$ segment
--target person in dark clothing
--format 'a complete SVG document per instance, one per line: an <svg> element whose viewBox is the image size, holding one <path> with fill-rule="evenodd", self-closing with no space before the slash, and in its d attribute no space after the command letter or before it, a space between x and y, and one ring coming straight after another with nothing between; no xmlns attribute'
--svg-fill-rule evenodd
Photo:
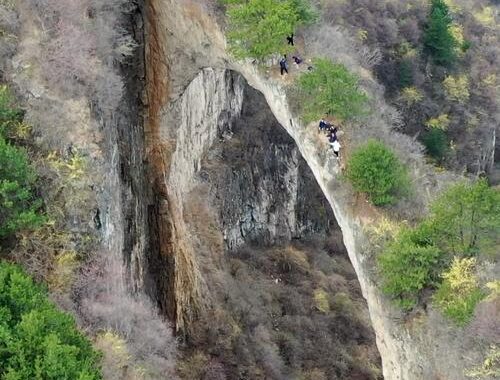
<svg viewBox="0 0 500 380"><path fill-rule="evenodd" d="M293 56L292 58L297 65L301 64L303 60L299 57L297 56Z"/></svg>
<svg viewBox="0 0 500 380"><path fill-rule="evenodd" d="M289 45L295 46L294 45L294 34L292 33L291 35L286 37Z"/></svg>
<svg viewBox="0 0 500 380"><path fill-rule="evenodd" d="M333 143L333 142L337 141L337 137L336 132L337 132L337 128L333 128L332 130L331 128L328 136L329 140L329 143Z"/></svg>
<svg viewBox="0 0 500 380"><path fill-rule="evenodd" d="M279 61L281 73L281 75L283 75L285 71L288 75L288 67L287 58L285 54L282 59Z"/></svg>
<svg viewBox="0 0 500 380"><path fill-rule="evenodd" d="M337 140L337 134L336 136L338 129L336 127L332 126L330 126L329 131L328 138L329 136L330 142Z"/></svg>
<svg viewBox="0 0 500 380"><path fill-rule="evenodd" d="M322 131L327 130L329 128L329 124L323 119L321 119L319 123L319 130Z"/></svg>

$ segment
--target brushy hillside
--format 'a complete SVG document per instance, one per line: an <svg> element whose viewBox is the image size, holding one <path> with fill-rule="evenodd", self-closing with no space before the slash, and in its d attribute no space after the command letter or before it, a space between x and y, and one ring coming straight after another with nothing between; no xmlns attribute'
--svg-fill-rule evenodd
<svg viewBox="0 0 500 380"><path fill-rule="evenodd" d="M374 205L394 204L385 208L391 228L381 244L375 243L380 280L386 293L406 311L422 312L432 304L453 324L482 330L477 347L490 343L498 324L488 320L486 309L498 316L498 254L500 226L497 207L499 192L487 179L495 180L499 105L499 49L498 6L487 1L472 2L456 0L380 1L357 0L349 1L326 0L315 4L320 12L318 22L296 30L303 45L298 51L313 63L306 73L291 78L290 97L292 107L305 123L319 119L323 113L337 120L346 133L343 138L351 144L344 155L346 176L356 191L365 193ZM312 87L308 87L308 78L322 74L326 60L356 80L342 82L342 95L328 90L339 76L332 70ZM365 95L371 109L367 118L357 106L356 90ZM490 357L497 355L497 347L493 347L484 360L492 360L493 371L498 371L498 361ZM254 2L233 1L230 6L250 10ZM371 138L385 151L383 157L365 141ZM347 123L344 111L356 110ZM467 177L469 182L455 183L460 176ZM349 93L345 96L343 85L350 85ZM426 194L425 187L439 190ZM231 12L227 12L228 22L232 23ZM277 48L275 58L283 53ZM280 43L287 45L283 35Z"/></svg>
<svg viewBox="0 0 500 380"><path fill-rule="evenodd" d="M328 0L321 3L322 24L345 29L362 44L378 51L380 56L374 68L377 77L386 87L386 99L400 111L402 117L401 132L418 137L432 157L448 168L459 170L465 169L475 174L491 172L493 164L492 159L494 151L493 140L499 123L500 53L500 32L498 20L498 5L491 1L451 0L440 1L386 0L378 1L360 0L346 1ZM448 8L449 21L448 26L453 51L445 62L435 59L433 44L438 44L448 37L446 31L435 27L436 9L441 4ZM442 134L440 139L431 136L437 133Z"/></svg>
<svg viewBox="0 0 500 380"><path fill-rule="evenodd" d="M124 123L121 109L126 90L121 68L137 51L137 45L129 32L128 18L136 6L127 1L75 0L62 1L51 0L21 1L1 0L0 6L0 145L2 166L0 170L1 202L9 207L9 214L0 213L0 255L22 265L36 281L44 284L59 307L74 314L79 325L102 353L102 375L109 379L158 378L167 374L174 379L176 344L169 326L157 314L155 307L144 295L130 295L123 285L121 254L102 249L100 231L103 227L98 202L103 183L104 135L113 134L117 124ZM35 370L38 363L33 360L26 366L25 371ZM59 350L54 341L48 341L49 349ZM32 349L39 350L44 348L34 343ZM46 378L66 378L54 371L55 377ZM78 378L67 371L67 378ZM45 332L50 337L50 325ZM26 372L25 378L35 378Z"/></svg>

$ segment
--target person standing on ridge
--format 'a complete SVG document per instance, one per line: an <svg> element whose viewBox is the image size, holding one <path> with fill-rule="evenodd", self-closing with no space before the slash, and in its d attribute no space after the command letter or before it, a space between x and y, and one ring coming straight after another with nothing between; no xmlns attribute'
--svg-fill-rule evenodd
<svg viewBox="0 0 500 380"><path fill-rule="evenodd" d="M336 135L338 130L336 126L335 128L332 124L329 128L328 133L329 141L331 142L335 142L333 141L337 140L337 135Z"/></svg>
<svg viewBox="0 0 500 380"><path fill-rule="evenodd" d="M282 59L279 61L281 74L282 75L283 75L285 71L288 75L288 67L287 58L285 54Z"/></svg>
<svg viewBox="0 0 500 380"><path fill-rule="evenodd" d="M330 124L326 121L323 119L321 119L319 123L319 130L321 131L328 130L328 129L330 126Z"/></svg>
<svg viewBox="0 0 500 380"><path fill-rule="evenodd" d="M294 46L294 34L292 33L291 35L286 37L288 42L288 45L290 45Z"/></svg>
<svg viewBox="0 0 500 380"><path fill-rule="evenodd" d="M330 142L331 147L332 146L334 154L336 155L337 160L339 160L339 153L341 146L339 142L335 136L335 140L332 142Z"/></svg>

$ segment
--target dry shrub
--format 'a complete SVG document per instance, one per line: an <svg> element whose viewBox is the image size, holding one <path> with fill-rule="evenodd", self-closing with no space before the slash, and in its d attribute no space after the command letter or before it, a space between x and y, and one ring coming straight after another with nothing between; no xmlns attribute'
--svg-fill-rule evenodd
<svg viewBox="0 0 500 380"><path fill-rule="evenodd" d="M369 75L366 70L378 65L383 57L378 49L370 49L368 46L360 44L355 38L351 37L347 31L338 26L321 25L308 31L306 38L307 54L310 56L318 55L330 59L335 62L341 63L348 68L351 72L355 72L363 78Z"/></svg>
<svg viewBox="0 0 500 380"><path fill-rule="evenodd" d="M202 380L225 380L227 379L226 372L223 365L219 362L213 359L207 364Z"/></svg>
<svg viewBox="0 0 500 380"><path fill-rule="evenodd" d="M65 232L58 231L48 224L32 232L21 232L17 234L18 243L14 249L8 254L15 262L23 266L31 276L32 276L38 281L43 281L48 279L54 267L53 263L59 251L70 247L70 235Z"/></svg>
<svg viewBox="0 0 500 380"><path fill-rule="evenodd" d="M57 86L64 95L76 98L86 96L96 101L101 112L110 115L114 112L123 95L123 84L122 79L116 70L116 65L134 53L136 46L134 40L122 26L122 15L130 10L132 6L129 2L122 0L107 1L101 0L67 0L63 7L58 0L36 0L29 3L33 12L38 15L44 35L42 43L42 55L38 57L32 57L40 66L47 82Z"/></svg>
<svg viewBox="0 0 500 380"><path fill-rule="evenodd" d="M348 300L361 296L358 286L354 286L335 272L339 266L349 273L350 278L356 278L346 258L340 255L333 260L322 248L324 241L314 241L277 248L246 247L236 252L230 252L231 258L221 263L222 267L214 273L207 272L207 282L212 285L213 307L203 312L199 320L195 321L187 334L188 362L184 361L185 370L182 379L208 379L210 363L215 360L224 377L219 378L280 379L305 378L297 376L315 375L321 373L328 379L345 379L356 373L368 373L354 358L355 347L359 344L371 345L371 367L379 367L373 334L368 321L361 317L366 311L361 304L354 302L340 307L341 301L337 296L336 306L331 302L337 292L344 292ZM378 378L375 372L359 378L374 379ZM204 354L203 360L195 360L200 351ZM194 367L195 373L186 370ZM187 363L196 363L190 367Z"/></svg>
<svg viewBox="0 0 500 380"><path fill-rule="evenodd" d="M330 311L330 305L328 297L328 294L322 289L315 289L313 295L314 301L316 309L323 313L326 313Z"/></svg>
<svg viewBox="0 0 500 380"><path fill-rule="evenodd" d="M328 380L327 375L321 370L316 368L305 372L302 376L303 379L306 380Z"/></svg>
<svg viewBox="0 0 500 380"><path fill-rule="evenodd" d="M142 368L134 366L133 359L129 353L128 350L126 341L117 334L111 331L106 331L98 335L95 340L95 347L101 351L103 355L102 371L105 379L108 380L141 380L146 378L144 371Z"/></svg>
<svg viewBox="0 0 500 380"><path fill-rule="evenodd" d="M187 358L183 360L178 362L178 371L180 375L183 379L202 380L205 373L205 370L208 364L209 360L205 354L201 352L195 352Z"/></svg>
<svg viewBox="0 0 500 380"><path fill-rule="evenodd" d="M304 252L291 245L288 245L280 249L275 250L273 255L276 259L281 271L285 273L289 272L294 271L302 273L307 273L310 268L307 256Z"/></svg>
<svg viewBox="0 0 500 380"><path fill-rule="evenodd" d="M492 299L485 300L476 306L474 318L469 327L469 331L473 334L490 343L500 342L500 321L498 317L500 316L500 297L497 296Z"/></svg>
<svg viewBox="0 0 500 380"><path fill-rule="evenodd" d="M10 60L14 54L16 49L17 36L19 25L19 19L18 15L14 10L14 2L4 1L0 3L0 72L5 70L6 66L10 64Z"/></svg>
<svg viewBox="0 0 500 380"><path fill-rule="evenodd" d="M74 297L79 300L78 311L82 324L93 332L106 331L112 330L126 341L127 349L131 356L130 361L135 368L144 368L145 378L175 379L176 340L173 336L168 322L161 319L156 309L145 295L139 294L131 294L123 283L121 259L110 254L101 253L87 263L82 270L74 289Z"/></svg>
<svg viewBox="0 0 500 380"><path fill-rule="evenodd" d="M48 278L48 287L51 292L67 292L70 288L74 280L75 272L79 266L79 260L76 251L64 251L57 255L54 261L54 267Z"/></svg>

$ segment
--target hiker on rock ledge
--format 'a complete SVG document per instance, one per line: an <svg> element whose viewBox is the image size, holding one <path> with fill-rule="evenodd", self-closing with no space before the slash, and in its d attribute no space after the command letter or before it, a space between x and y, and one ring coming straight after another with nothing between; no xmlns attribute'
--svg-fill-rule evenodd
<svg viewBox="0 0 500 380"><path fill-rule="evenodd" d="M282 59L279 61L281 74L282 75L286 72L288 75L288 67L287 58L285 54Z"/></svg>

